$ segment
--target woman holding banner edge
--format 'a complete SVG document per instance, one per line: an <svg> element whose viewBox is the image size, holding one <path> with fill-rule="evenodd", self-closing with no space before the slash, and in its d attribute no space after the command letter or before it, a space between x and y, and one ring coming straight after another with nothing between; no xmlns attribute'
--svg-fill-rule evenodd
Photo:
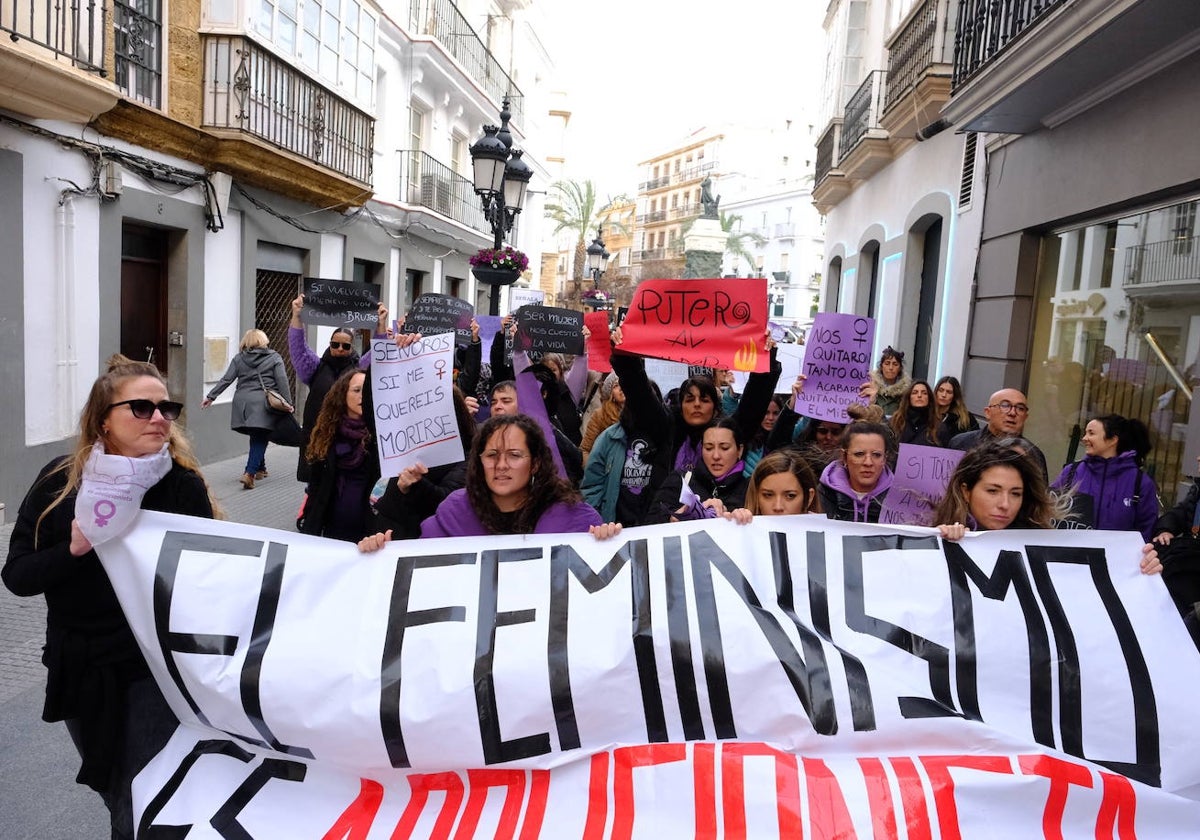
<svg viewBox="0 0 1200 840"><path fill-rule="evenodd" d="M79 417L79 432L72 454L52 460L40 473L20 507L2 574L5 585L17 596L43 595L47 601L46 642L41 659L47 670L46 697L43 720L64 722L83 760L76 781L98 791L111 813L112 838L134 838L131 783L147 762L163 748L178 726L142 655L104 568L76 519L76 500L93 447L101 444L105 453L134 460L168 457L167 471L142 497L140 508L213 519L216 508L184 431L175 422L183 405L170 401L165 381L155 366L115 355L94 384Z"/></svg>
<svg viewBox="0 0 1200 840"><path fill-rule="evenodd" d="M935 514L938 530L944 539L959 540L971 530L1050 529L1069 504L1069 497L1053 495L1039 466L1027 453L1020 438L1006 438L987 442L967 452L960 461L948 484L947 491ZM1148 575L1161 574L1163 567L1154 545L1148 542L1143 546L1140 567L1141 572Z"/></svg>

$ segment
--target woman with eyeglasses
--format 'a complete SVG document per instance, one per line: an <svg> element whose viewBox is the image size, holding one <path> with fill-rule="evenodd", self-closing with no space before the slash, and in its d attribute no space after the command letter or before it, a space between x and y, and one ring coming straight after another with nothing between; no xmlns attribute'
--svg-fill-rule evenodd
<svg viewBox="0 0 1200 840"><path fill-rule="evenodd" d="M300 295L291 302L291 316L287 335L289 355L298 380L309 387L303 410L300 452L296 475L297 480L305 482L310 481L310 468L305 453L310 433L324 399L335 381L348 369L366 365L353 345L354 336L349 328L341 327L334 330L328 346L319 356L306 342L304 327L300 317L304 302L304 295ZM378 311L379 324L377 334L386 330L388 310L381 302Z"/></svg>
<svg viewBox="0 0 1200 840"><path fill-rule="evenodd" d="M348 369L336 380L323 401L304 453L311 467L307 496L298 526L302 533L356 542L374 530L369 501L371 491L380 476L378 450L364 413L363 403L366 373L356 369Z"/></svg>
<svg viewBox="0 0 1200 840"><path fill-rule="evenodd" d="M894 446L890 428L880 423L857 421L847 426L839 443L840 457L828 465L820 476L819 494L822 508L828 517L836 520L877 523L882 506L893 480L892 470L887 466L890 452Z"/></svg>
<svg viewBox="0 0 1200 840"><path fill-rule="evenodd" d="M240 480L244 489L253 489L256 479L266 478L265 452L276 423L276 415L267 405L265 389L277 390L291 404L292 399L285 367L281 356L269 347L269 337L260 329L250 329L243 336L239 352L231 361L224 375L212 388L201 404L201 408L208 408L216 397L236 382L230 421L232 430L249 436L249 452L245 468Z"/></svg>
<svg viewBox="0 0 1200 840"><path fill-rule="evenodd" d="M603 524L598 513L582 499L577 490L559 476L549 446L538 422L524 414L492 416L481 427L468 458L466 486L453 492L421 526L421 537L446 537L590 532L599 539L620 533L620 525ZM360 550L367 552L380 548L391 536L391 532L383 532L359 541Z"/></svg>
<svg viewBox="0 0 1200 840"><path fill-rule="evenodd" d="M54 459L41 470L19 509L2 575L5 584L16 596L45 596L48 628L42 660L47 669L44 721L63 721L83 761L76 780L98 791L110 811L113 838L133 838L130 786L135 775L166 743L178 724L150 673L98 556L76 522L75 509L84 469L96 446L106 454L133 459L170 458L164 476L144 492L142 509L212 518L216 508L184 432L176 423L183 405L170 400L165 380L155 366L118 355L109 359L105 372L94 382L80 416L78 435L71 454Z"/></svg>

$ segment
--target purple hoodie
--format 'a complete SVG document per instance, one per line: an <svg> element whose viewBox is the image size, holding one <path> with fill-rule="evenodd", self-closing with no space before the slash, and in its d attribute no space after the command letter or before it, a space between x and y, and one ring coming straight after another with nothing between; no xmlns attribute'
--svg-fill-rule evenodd
<svg viewBox="0 0 1200 840"><path fill-rule="evenodd" d="M471 504L464 489L456 490L447 496L434 515L421 522L421 537L434 537L487 536L487 532ZM546 510L539 519L534 530L537 534L587 532L590 526L602 524L602 519L593 507L583 501L570 503L558 502Z"/></svg>
<svg viewBox="0 0 1200 840"><path fill-rule="evenodd" d="M829 463L820 475L819 492L823 509L828 518L845 521L878 523L882 505L893 480L893 472L885 465L876 486L859 500L858 494L851 488L846 468L840 461L835 460Z"/></svg>

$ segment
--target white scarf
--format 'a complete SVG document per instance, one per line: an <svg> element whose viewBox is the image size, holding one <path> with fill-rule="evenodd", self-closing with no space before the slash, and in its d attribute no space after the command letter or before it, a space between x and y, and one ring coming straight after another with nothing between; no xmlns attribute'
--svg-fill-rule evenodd
<svg viewBox="0 0 1200 840"><path fill-rule="evenodd" d="M75 507L75 517L84 536L95 546L119 536L129 528L140 509L142 500L147 490L156 484L170 471L173 461L166 443L158 453L136 458L106 453L102 442L97 440L84 467Z"/></svg>

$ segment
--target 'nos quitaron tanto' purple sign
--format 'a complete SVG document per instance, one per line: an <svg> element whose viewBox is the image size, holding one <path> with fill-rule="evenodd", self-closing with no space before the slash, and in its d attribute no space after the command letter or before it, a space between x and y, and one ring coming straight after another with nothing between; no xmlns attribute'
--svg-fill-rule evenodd
<svg viewBox="0 0 1200 840"><path fill-rule="evenodd" d="M803 390L797 397L796 412L815 419L843 423L849 422L846 407L853 403L865 403L866 399L859 396L859 387L870 378L875 325L874 319L845 313L817 313L806 342L804 364L805 381Z"/></svg>

